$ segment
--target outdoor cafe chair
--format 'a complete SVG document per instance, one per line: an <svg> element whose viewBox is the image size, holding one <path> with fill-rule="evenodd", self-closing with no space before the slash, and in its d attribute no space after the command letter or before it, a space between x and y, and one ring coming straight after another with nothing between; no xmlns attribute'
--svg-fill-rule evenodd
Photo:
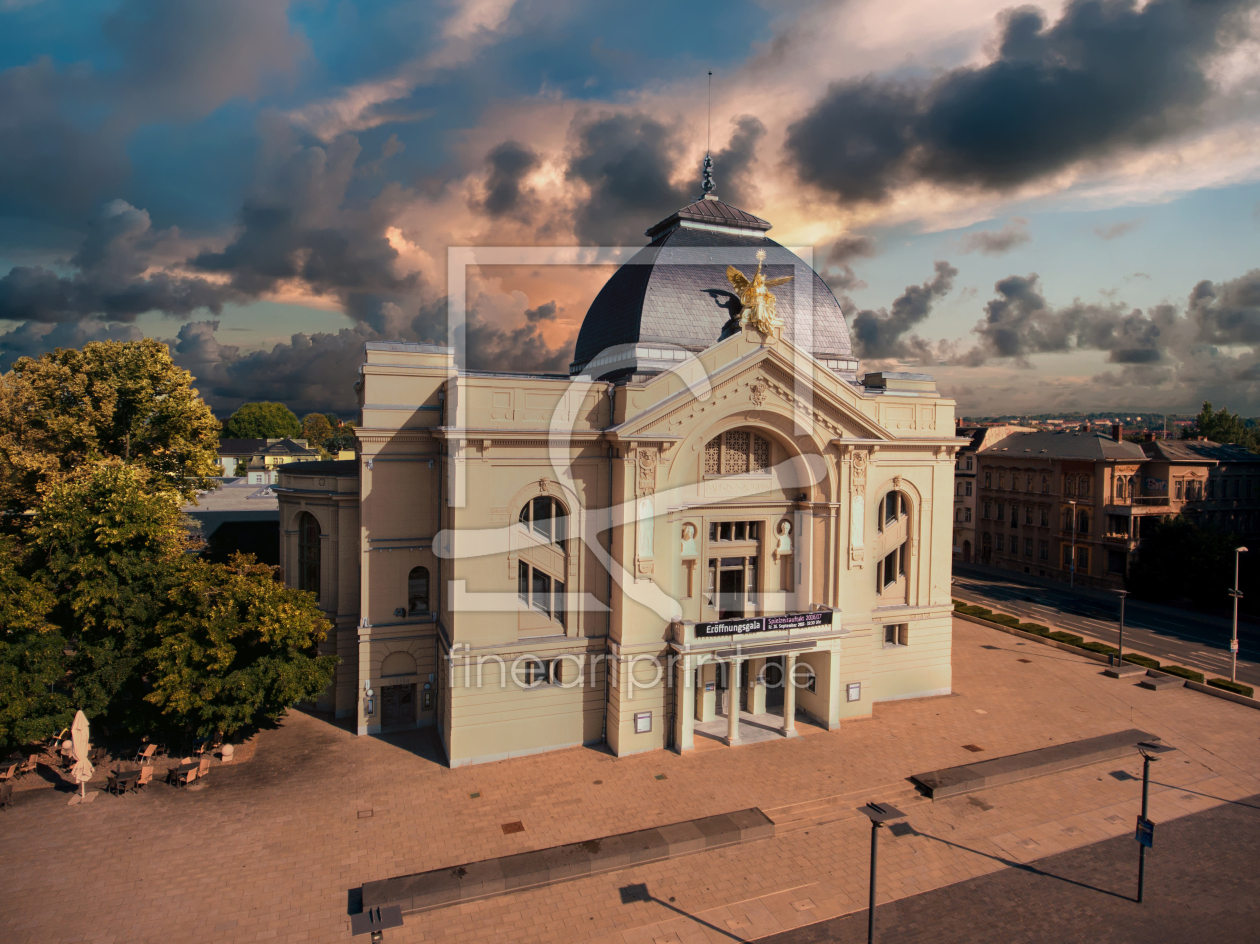
<svg viewBox="0 0 1260 944"><path fill-rule="evenodd" d="M0 768L0 782L9 781L13 778L21 763L22 762L13 762L6 766L7 767Z"/></svg>
<svg viewBox="0 0 1260 944"><path fill-rule="evenodd" d="M148 765L142 767L140 777L134 782L133 789L138 790L147 785L152 781L154 770L154 766Z"/></svg>
<svg viewBox="0 0 1260 944"><path fill-rule="evenodd" d="M142 763L152 760L157 748L156 744L150 743L141 751L137 752L135 759L135 763Z"/></svg>
<svg viewBox="0 0 1260 944"><path fill-rule="evenodd" d="M209 754L204 754L200 757L198 772L198 777L204 777L210 769L211 759Z"/></svg>
<svg viewBox="0 0 1260 944"><path fill-rule="evenodd" d="M13 787L12 782L6 782L0 785L0 809L6 810L12 801Z"/></svg>
<svg viewBox="0 0 1260 944"><path fill-rule="evenodd" d="M22 775L31 772L36 771L38 764L38 755L32 753L17 771L18 775Z"/></svg>
<svg viewBox="0 0 1260 944"><path fill-rule="evenodd" d="M194 781L198 775L198 770L194 768L181 774L177 772L176 777L176 785L181 787L186 786Z"/></svg>

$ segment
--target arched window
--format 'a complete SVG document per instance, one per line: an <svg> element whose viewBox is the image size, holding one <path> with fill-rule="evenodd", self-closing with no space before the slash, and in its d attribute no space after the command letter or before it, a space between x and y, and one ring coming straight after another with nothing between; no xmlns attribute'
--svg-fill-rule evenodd
<svg viewBox="0 0 1260 944"><path fill-rule="evenodd" d="M563 544L567 533L567 514L563 506L555 499L549 496L538 496L523 506L518 517L518 524L549 543Z"/></svg>
<svg viewBox="0 0 1260 944"><path fill-rule="evenodd" d="M315 517L307 512L301 512L298 521L298 589L313 592L318 601L320 593L321 571L321 529Z"/></svg>
<svg viewBox="0 0 1260 944"><path fill-rule="evenodd" d="M411 569L408 578L408 616L421 616L426 615L430 612L429 599L429 573L427 568L421 566Z"/></svg>
<svg viewBox="0 0 1260 944"><path fill-rule="evenodd" d="M887 493L880 503L877 513L877 523L880 530L897 522L900 517L908 514L908 508L905 497L902 493L894 490Z"/></svg>
<svg viewBox="0 0 1260 944"><path fill-rule="evenodd" d="M770 442L763 437L745 430L731 430L713 438L705 445L705 464L704 471L706 475L757 474L769 474L771 462Z"/></svg>
<svg viewBox="0 0 1260 944"><path fill-rule="evenodd" d="M1085 534L1089 533L1089 517L1088 513L1083 511L1079 513L1078 528L1079 533Z"/></svg>
<svg viewBox="0 0 1260 944"><path fill-rule="evenodd" d="M567 533L567 511L559 501L549 496L537 496L523 506L518 516L518 525L541 543L527 543L518 562L518 596L523 605L545 615L556 622L563 628L567 626L565 593L566 589L567 557L565 541Z"/></svg>

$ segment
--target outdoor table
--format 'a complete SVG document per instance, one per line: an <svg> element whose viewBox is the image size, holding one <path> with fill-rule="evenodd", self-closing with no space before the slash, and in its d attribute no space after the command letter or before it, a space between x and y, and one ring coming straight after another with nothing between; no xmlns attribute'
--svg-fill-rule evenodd
<svg viewBox="0 0 1260 944"><path fill-rule="evenodd" d="M124 792L128 789L130 784L139 778L141 770L126 770L117 772L111 775L114 782L114 787L115 791L120 790Z"/></svg>
<svg viewBox="0 0 1260 944"><path fill-rule="evenodd" d="M168 773L168 782L177 777L181 777L190 771L199 768L199 763L195 762L183 764L171 769Z"/></svg>

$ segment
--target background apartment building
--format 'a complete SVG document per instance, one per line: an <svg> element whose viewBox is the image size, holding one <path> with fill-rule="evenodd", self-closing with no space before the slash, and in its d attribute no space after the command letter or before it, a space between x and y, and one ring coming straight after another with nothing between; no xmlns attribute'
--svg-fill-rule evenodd
<svg viewBox="0 0 1260 944"><path fill-rule="evenodd" d="M1200 525L1235 532L1241 536L1254 535L1260 524L1260 458L1242 447L1201 441L1163 441L1152 438L1141 444L1125 442L1117 425L1109 434L1073 431L1009 433L988 443L977 451L976 560L981 564L1103 588L1122 588L1150 523L1185 514Z"/></svg>

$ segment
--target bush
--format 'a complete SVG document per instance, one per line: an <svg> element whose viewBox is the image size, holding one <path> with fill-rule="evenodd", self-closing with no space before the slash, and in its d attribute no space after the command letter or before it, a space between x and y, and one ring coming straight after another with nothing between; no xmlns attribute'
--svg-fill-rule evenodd
<svg viewBox="0 0 1260 944"><path fill-rule="evenodd" d="M1207 685L1248 697L1254 697L1254 689L1250 686L1218 678L1214 678L1207 681Z"/></svg>
<svg viewBox="0 0 1260 944"><path fill-rule="evenodd" d="M1148 657L1130 653L1124 655L1123 660L1150 669L1159 670L1161 667L1159 661Z"/></svg>
<svg viewBox="0 0 1260 944"><path fill-rule="evenodd" d="M1030 623L1020 623L1017 628L1025 632L1044 637L1049 636L1050 632L1049 628L1040 624Z"/></svg>
<svg viewBox="0 0 1260 944"><path fill-rule="evenodd" d="M957 608L957 612L966 615L982 618L987 617L992 611L983 607L972 605L964 605Z"/></svg>
<svg viewBox="0 0 1260 944"><path fill-rule="evenodd" d="M1204 679L1203 674L1184 667L1173 665L1162 665L1159 670L1162 672L1191 680L1198 683L1203 683Z"/></svg>
<svg viewBox="0 0 1260 944"><path fill-rule="evenodd" d="M952 600L953 606L955 610L960 610L964 609L968 605L963 601L958 600L954 599L956 600Z"/></svg>
<svg viewBox="0 0 1260 944"><path fill-rule="evenodd" d="M1080 648L1097 653L1108 655L1115 655L1118 651L1117 649L1101 642L1092 641L1080 644Z"/></svg>
<svg viewBox="0 0 1260 944"><path fill-rule="evenodd" d="M1050 632L1047 638L1074 646L1081 646L1084 642L1083 637L1078 635L1061 631Z"/></svg>
<svg viewBox="0 0 1260 944"><path fill-rule="evenodd" d="M1019 621L1017 617L999 613L990 615L983 617L989 621L1010 627L1018 627Z"/></svg>

